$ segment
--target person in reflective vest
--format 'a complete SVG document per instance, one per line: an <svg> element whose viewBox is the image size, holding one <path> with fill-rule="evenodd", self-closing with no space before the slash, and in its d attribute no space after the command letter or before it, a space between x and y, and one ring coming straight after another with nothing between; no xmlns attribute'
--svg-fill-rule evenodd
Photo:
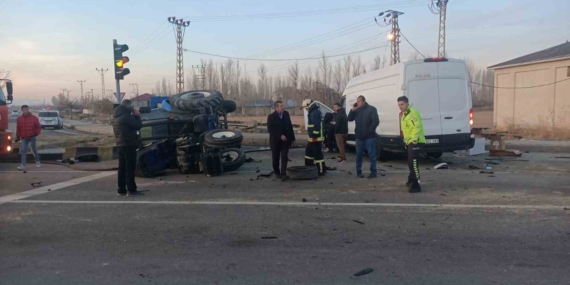
<svg viewBox="0 0 570 285"><path fill-rule="evenodd" d="M420 174L418 160L426 141L424 134L424 130L421 116L418 110L410 106L408 98L405 96L398 97L398 105L401 112L400 114L401 118L401 128L403 136L408 152L408 164L410 172L406 185L409 189L409 193L416 193L421 192L420 179Z"/></svg>
<svg viewBox="0 0 570 285"><path fill-rule="evenodd" d="M306 99L302 103L302 108L303 108L308 110L308 135L309 137L307 146L305 152L305 166L311 166L316 165L318 170L319 176L322 176L326 174L326 167L322 148L322 144L324 140L324 133L325 131L323 127L322 114L317 104L312 104L314 100Z"/></svg>

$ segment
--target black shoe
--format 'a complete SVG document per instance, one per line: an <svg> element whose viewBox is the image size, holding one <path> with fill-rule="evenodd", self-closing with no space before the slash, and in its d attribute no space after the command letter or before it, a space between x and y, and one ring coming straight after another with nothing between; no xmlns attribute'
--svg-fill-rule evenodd
<svg viewBox="0 0 570 285"><path fill-rule="evenodd" d="M372 173L366 178L370 179L377 178L377 174L373 173Z"/></svg>
<svg viewBox="0 0 570 285"><path fill-rule="evenodd" d="M360 173L360 174L355 175L358 177L356 178L364 178L364 175Z"/></svg>
<svg viewBox="0 0 570 285"><path fill-rule="evenodd" d="M411 185L409 191L409 193L417 193L421 192L421 187L419 182L418 181L414 181Z"/></svg>
<svg viewBox="0 0 570 285"><path fill-rule="evenodd" d="M281 175L277 174L275 174L275 178L277 179L281 179L283 177Z"/></svg>
<svg viewBox="0 0 570 285"><path fill-rule="evenodd" d="M284 182L290 179L290 177L288 176L282 176L281 179L282 182Z"/></svg>
<svg viewBox="0 0 570 285"><path fill-rule="evenodd" d="M125 192L118 192L118 196L125 196L128 194Z"/></svg>
<svg viewBox="0 0 570 285"><path fill-rule="evenodd" d="M127 196L143 196L145 195L141 192L137 191L131 191L133 192L129 192L128 191Z"/></svg>

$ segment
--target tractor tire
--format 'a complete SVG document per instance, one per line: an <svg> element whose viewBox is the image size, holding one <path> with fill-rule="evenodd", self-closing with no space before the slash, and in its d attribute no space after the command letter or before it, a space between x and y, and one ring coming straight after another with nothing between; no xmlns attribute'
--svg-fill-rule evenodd
<svg viewBox="0 0 570 285"><path fill-rule="evenodd" d="M182 111L192 111L199 108L206 108L211 107L215 109L222 105L223 97L221 93L217 91L189 91L173 95L170 100L171 105L178 109Z"/></svg>
<svg viewBox="0 0 570 285"><path fill-rule="evenodd" d="M221 105L223 110L227 113L231 113L235 111L237 108L237 106L235 102L230 100L223 100Z"/></svg>
<svg viewBox="0 0 570 285"><path fill-rule="evenodd" d="M288 176L293 180L313 180L318 178L318 170L316 166L295 166L291 167L288 167L286 171L287 175Z"/></svg>
<svg viewBox="0 0 570 285"><path fill-rule="evenodd" d="M243 141L243 136L241 132L237 130L228 130L218 129L207 132L204 136L204 145L209 147L216 148L229 148L241 145L242 139Z"/></svg>
<svg viewBox="0 0 570 285"><path fill-rule="evenodd" d="M224 172L234 171L238 169L245 163L246 157L246 156L243 150L236 148L231 148L221 151L222 165L222 167Z"/></svg>

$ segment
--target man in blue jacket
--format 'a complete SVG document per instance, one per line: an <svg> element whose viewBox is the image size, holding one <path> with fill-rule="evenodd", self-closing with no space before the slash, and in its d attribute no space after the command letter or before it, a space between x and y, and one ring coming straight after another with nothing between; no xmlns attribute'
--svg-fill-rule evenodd
<svg viewBox="0 0 570 285"><path fill-rule="evenodd" d="M302 103L302 108L308 109L308 134L309 138L305 154L305 166L310 166L317 165L319 176L324 176L326 173L326 167L322 148L322 144L324 140L324 132L322 114L317 104L312 104L314 100L306 99Z"/></svg>
<svg viewBox="0 0 570 285"><path fill-rule="evenodd" d="M364 178L362 171L362 159L364 150L366 150L369 156L370 162L370 170L371 174L367 178L377 178L376 157L376 137L377 139L376 129L380 123L379 120L377 109L367 103L365 97L361 95L357 97L357 101L348 115L348 121L355 121L356 153L357 151L356 166L357 177Z"/></svg>

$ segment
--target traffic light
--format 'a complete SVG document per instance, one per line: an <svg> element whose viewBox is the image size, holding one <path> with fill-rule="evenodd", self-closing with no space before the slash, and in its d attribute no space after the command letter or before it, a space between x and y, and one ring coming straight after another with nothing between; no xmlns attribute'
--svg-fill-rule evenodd
<svg viewBox="0 0 570 285"><path fill-rule="evenodd" d="M128 68L124 68L124 65L129 62L129 57L123 56L123 52L129 50L129 46L125 44L121 45L117 44L117 40L113 40L114 56L114 63L115 79L118 80L123 80L126 75L130 74L130 70Z"/></svg>

